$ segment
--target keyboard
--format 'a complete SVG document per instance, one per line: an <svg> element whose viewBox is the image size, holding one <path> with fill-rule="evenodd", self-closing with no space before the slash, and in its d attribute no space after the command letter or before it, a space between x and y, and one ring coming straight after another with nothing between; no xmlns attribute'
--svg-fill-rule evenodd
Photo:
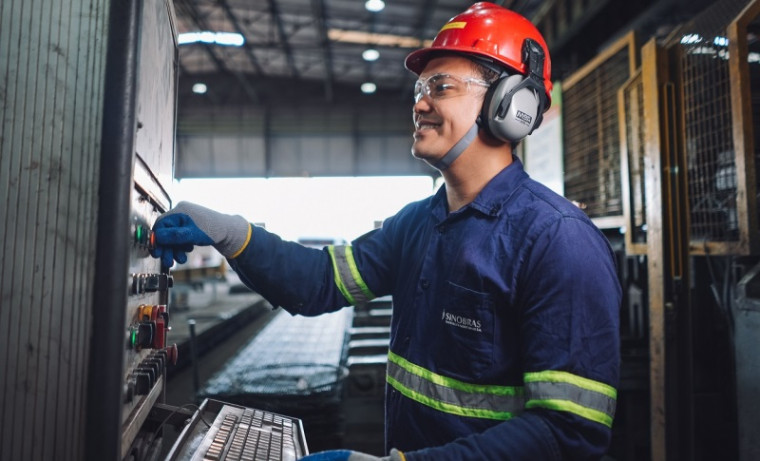
<svg viewBox="0 0 760 461"><path fill-rule="evenodd" d="M301 420L299 419L259 409L244 407L228 403L207 399L193 418L194 423L188 434L183 434L169 459L196 461L295 461L308 454ZM218 410L213 422L208 428L208 416Z"/></svg>

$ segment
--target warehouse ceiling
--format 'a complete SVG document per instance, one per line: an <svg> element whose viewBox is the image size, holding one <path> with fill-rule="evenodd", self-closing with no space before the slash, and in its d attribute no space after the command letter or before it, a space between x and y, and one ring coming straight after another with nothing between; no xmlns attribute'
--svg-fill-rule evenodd
<svg viewBox="0 0 760 461"><path fill-rule="evenodd" d="M472 2L461 0L385 0L383 9L374 13L367 9L363 0L174 0L178 32L180 36L179 57L180 73L179 104L220 105L258 105L312 102L326 104L354 101L368 97L361 92L361 84L372 83L376 89L373 97L388 101L409 101L413 78L403 67L404 56L431 40L447 20L466 9ZM632 27L649 28L648 34L679 20L685 7L692 7L701 1L664 0L504 0L495 2L518 12L534 21L547 39L552 57L555 79L560 78L595 55L606 42ZM376 49L377 59L372 62L361 57L367 49ZM205 85L206 93L193 93L193 87L199 83Z"/></svg>
<svg viewBox="0 0 760 461"><path fill-rule="evenodd" d="M240 101L241 96L253 102L304 96L330 102L359 94L361 84L371 82L382 92L397 92L408 87L410 78L403 68L403 59L411 50L421 47L424 41L433 37L441 25L468 6L470 2L459 0L386 0L384 10L377 12L368 11L363 0L175 0L179 33L200 31L229 32L243 35L243 46L224 46L202 43L180 46L181 75L188 83L205 80L212 98ZM377 50L379 57L374 61L365 61L361 54L368 49Z"/></svg>

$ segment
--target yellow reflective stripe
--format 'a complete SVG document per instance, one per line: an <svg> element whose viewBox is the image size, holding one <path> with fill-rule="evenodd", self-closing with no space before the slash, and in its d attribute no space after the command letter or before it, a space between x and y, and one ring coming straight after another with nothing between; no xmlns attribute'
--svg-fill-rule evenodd
<svg viewBox="0 0 760 461"><path fill-rule="evenodd" d="M515 415L510 412L502 412L480 409L466 408L452 404L442 402L426 396L403 385L392 377L387 376L387 382L403 395L417 402L446 413L469 417L473 417L485 419L506 420L511 418Z"/></svg>
<svg viewBox="0 0 760 461"><path fill-rule="evenodd" d="M579 387L606 395L611 398L616 399L617 393L615 388L606 384L563 371L549 370L539 372L525 373L524 378L524 383L541 381L546 382L563 382L573 384Z"/></svg>
<svg viewBox="0 0 760 461"><path fill-rule="evenodd" d="M389 350L388 357L389 361L397 364L409 372L425 379L433 383L454 389L461 390L473 393L478 393L500 395L523 395L523 387L482 385L468 383L440 375L417 365L390 351Z"/></svg>
<svg viewBox="0 0 760 461"><path fill-rule="evenodd" d="M352 250L350 246L342 246L336 247L330 244L327 248L331 258L333 269L335 284L346 299L351 305L355 305L369 301L375 297L361 277L354 259Z"/></svg>
<svg viewBox="0 0 760 461"><path fill-rule="evenodd" d="M240 255L248 245L251 239L252 235L252 228L250 224L249 223L247 235L245 241L239 250L238 250L233 254L231 255L229 259L234 259Z"/></svg>
<svg viewBox="0 0 760 461"><path fill-rule="evenodd" d="M467 417L501 420L509 419L524 409L523 387L481 385L467 383L440 375L410 362L390 351L386 379L389 385L410 399L440 411Z"/></svg>
<svg viewBox="0 0 760 461"><path fill-rule="evenodd" d="M358 286L361 290L364 295L367 299L367 301L375 298L375 296L363 280L357 267L356 262L353 256L353 250L351 246L346 246L345 249L346 255L346 259L354 281Z"/></svg>
<svg viewBox="0 0 760 461"><path fill-rule="evenodd" d="M544 408L569 412L598 423L611 427L614 417L617 393L616 389L603 383L562 371L548 370L534 373L526 373L524 377L527 400L525 408Z"/></svg>
<svg viewBox="0 0 760 461"><path fill-rule="evenodd" d="M570 401L562 400L530 400L525 404L526 408L543 408L573 413L592 421L600 423L611 428L613 421L613 417L605 413L587 408Z"/></svg>
<svg viewBox="0 0 760 461"><path fill-rule="evenodd" d="M330 245L327 248L331 258L333 269L334 276L334 280L339 290L344 296L351 305L355 305L355 300L343 282L339 269L335 252L334 246Z"/></svg>

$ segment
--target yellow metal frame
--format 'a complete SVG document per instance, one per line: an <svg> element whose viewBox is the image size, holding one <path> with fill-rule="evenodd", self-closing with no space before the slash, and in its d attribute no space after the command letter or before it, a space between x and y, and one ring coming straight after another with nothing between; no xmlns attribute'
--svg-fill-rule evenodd
<svg viewBox="0 0 760 461"><path fill-rule="evenodd" d="M631 31L613 43L563 81L562 86L563 90L569 89L592 72L611 57L626 47L629 48L629 66L631 75L639 68L638 39L638 35L636 31Z"/></svg>
<svg viewBox="0 0 760 461"><path fill-rule="evenodd" d="M750 79L749 73L747 31L749 24L760 16L760 1L756 0L751 2L727 28L727 35L729 39L729 73L731 84L731 94L733 139L736 155L735 162L737 178L737 207L740 241L733 246L724 249L719 246L709 250L743 255L756 254L760 251L760 235L758 235L758 224L756 191L756 178L754 154L754 134L757 127L753 124ZM693 248L694 253L700 248Z"/></svg>
<svg viewBox="0 0 760 461"><path fill-rule="evenodd" d="M626 228L625 237L626 254L633 255L645 255L647 251L647 242L634 242L632 237L633 221L632 185L633 181L630 162L631 151L636 151L643 148L645 139L639 139L635 133L629 137L628 113L630 115L633 127L640 127L645 121L639 115L638 98L631 97L631 101L636 103L632 108L626 102L626 94L634 96L636 92L643 92L643 82L642 73L640 69L618 90L618 107L620 134L621 174L621 183L623 206L623 214ZM633 142L629 145L628 139ZM644 175L644 170L640 173Z"/></svg>
<svg viewBox="0 0 760 461"><path fill-rule="evenodd" d="M663 119L664 88L668 78L667 58L665 53L657 44L653 38L642 47L642 68L641 72L643 89L645 113L644 121L645 127L645 189L647 208L647 242L646 246L648 275L649 322L650 378L650 431L652 460L665 460L666 446L666 371L665 312L667 303L664 283L667 271L664 255L666 248L666 230L664 226L664 183L663 172L667 146L664 146Z"/></svg>
<svg viewBox="0 0 760 461"><path fill-rule="evenodd" d="M726 31L729 41L729 56L728 60L732 125L732 138L734 146L737 191L736 207L739 236L738 240L729 242L721 241L689 240L689 255L751 255L760 253L760 235L758 228L754 150L754 134L756 129L753 123L750 81L747 57L748 53L747 32L748 25L760 15L760 1L754 0L727 26Z"/></svg>
<svg viewBox="0 0 760 461"><path fill-rule="evenodd" d="M613 56L622 50L628 47L629 65L629 76L634 75L639 67L639 42L637 32L634 30L629 32L613 43L588 62L566 79L562 81L563 92L568 90L588 76L595 70ZM599 217L592 217L592 221L600 228L614 228L627 226L627 222L624 213L620 215ZM623 178L621 178L621 189L623 189ZM600 152L604 150L600 145ZM599 138L601 143L602 138L601 135ZM600 133L603 129L599 127Z"/></svg>

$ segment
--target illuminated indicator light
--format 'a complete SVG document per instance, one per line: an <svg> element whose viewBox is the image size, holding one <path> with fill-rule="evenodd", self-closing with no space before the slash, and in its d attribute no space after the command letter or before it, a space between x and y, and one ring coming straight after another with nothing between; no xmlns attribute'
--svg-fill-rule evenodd
<svg viewBox="0 0 760 461"><path fill-rule="evenodd" d="M153 232L151 232L149 238L149 243L150 247L155 247L155 233Z"/></svg>
<svg viewBox="0 0 760 461"><path fill-rule="evenodd" d="M136 238L137 243L141 242L142 236L142 227L141 225L137 225L135 234Z"/></svg>
<svg viewBox="0 0 760 461"><path fill-rule="evenodd" d="M136 346L137 342L137 335L138 333L137 328L133 328L131 334L131 344L133 348Z"/></svg>

